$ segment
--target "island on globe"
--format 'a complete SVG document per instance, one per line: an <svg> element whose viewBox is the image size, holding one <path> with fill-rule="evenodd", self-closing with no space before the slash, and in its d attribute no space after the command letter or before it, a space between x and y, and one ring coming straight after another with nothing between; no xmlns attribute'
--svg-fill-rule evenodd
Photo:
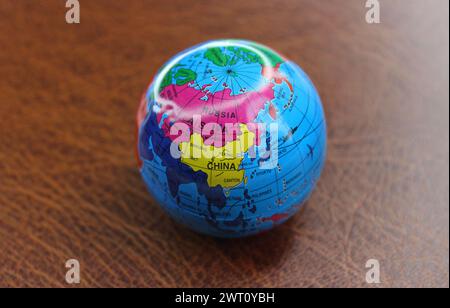
<svg viewBox="0 0 450 308"><path fill-rule="evenodd" d="M240 40L216 40L195 46L176 55L161 68L143 96L137 117L139 133L138 138L138 154L141 174L151 194L164 210L177 221L196 231L218 237L239 237L257 234L284 222L298 211L313 190L320 176L324 164L326 152L326 125L322 105L318 94L312 82L301 68L269 48L253 42Z"/></svg>

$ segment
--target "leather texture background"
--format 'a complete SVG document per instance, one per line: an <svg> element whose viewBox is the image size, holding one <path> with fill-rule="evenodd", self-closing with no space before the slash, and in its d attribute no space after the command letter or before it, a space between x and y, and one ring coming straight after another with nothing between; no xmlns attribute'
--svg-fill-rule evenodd
<svg viewBox="0 0 450 308"><path fill-rule="evenodd" d="M81 1L81 25L66 25L64 1L4 1L0 5L0 287L68 287L65 281L65 260L76 257L81 263L81 287L367 287L365 262L373 257L381 262L381 287L449 286L449 82L448 0L381 0L381 25L370 25L365 22L366 9L362 0L196 1ZM285 224L264 235L240 240L218 240L195 234L175 224L153 201L140 178L135 158L135 116L141 95L156 70L175 53L204 40L226 37L251 39L268 45L295 61L309 74L321 94L328 121L329 137L327 163L318 187L302 212Z"/></svg>

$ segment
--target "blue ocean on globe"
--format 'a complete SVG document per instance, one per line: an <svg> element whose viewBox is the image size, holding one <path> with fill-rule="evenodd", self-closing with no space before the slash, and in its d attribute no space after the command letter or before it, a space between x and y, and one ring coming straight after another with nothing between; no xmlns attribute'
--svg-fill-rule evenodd
<svg viewBox="0 0 450 308"><path fill-rule="evenodd" d="M299 210L314 189L323 169L326 153L326 124L321 100L312 82L300 67L266 46L253 42L241 40L216 40L197 45L178 54L168 61L159 71L143 96L137 117L139 131L138 140L138 152L141 174L151 194L160 206L176 221L198 232L218 237L232 238L258 234L286 221Z"/></svg>

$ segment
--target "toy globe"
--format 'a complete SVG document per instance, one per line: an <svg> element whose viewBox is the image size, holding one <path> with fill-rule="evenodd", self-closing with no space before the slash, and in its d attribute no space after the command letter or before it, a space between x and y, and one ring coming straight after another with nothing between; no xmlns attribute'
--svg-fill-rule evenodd
<svg viewBox="0 0 450 308"><path fill-rule="evenodd" d="M311 81L301 68L268 47L253 42L240 40L216 40L197 45L176 55L161 68L143 96L138 113L138 153L141 174L152 196L167 213L177 221L198 232L218 237L241 237L260 233L284 222L297 212L314 189L323 168L326 152L326 125L323 110L319 96Z"/></svg>

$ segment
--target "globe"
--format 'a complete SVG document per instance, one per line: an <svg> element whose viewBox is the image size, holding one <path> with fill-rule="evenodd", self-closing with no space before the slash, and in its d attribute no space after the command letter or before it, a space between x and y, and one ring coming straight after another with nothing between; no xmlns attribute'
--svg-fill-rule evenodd
<svg viewBox="0 0 450 308"><path fill-rule="evenodd" d="M168 61L158 72L142 98L137 117L138 127L138 152L140 171L148 189L157 202L173 219L198 232L218 237L232 238L253 235L270 229L286 221L299 210L310 195L320 176L324 164L326 152L326 125L323 108L318 94L312 82L301 68L273 50L255 42L240 40L216 40L197 45L178 54Z"/></svg>

